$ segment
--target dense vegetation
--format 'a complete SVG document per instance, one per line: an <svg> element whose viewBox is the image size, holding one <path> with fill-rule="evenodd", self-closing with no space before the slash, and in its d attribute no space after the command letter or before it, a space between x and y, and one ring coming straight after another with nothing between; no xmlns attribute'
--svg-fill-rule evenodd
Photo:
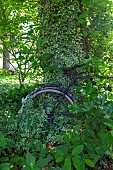
<svg viewBox="0 0 113 170"><path fill-rule="evenodd" d="M103 170L113 170L113 83L113 79L98 79L97 76L102 75L106 77L113 74L113 60L112 55L113 49L112 32L113 28L112 19L113 19L112 8L112 0L89 0L91 1L83 0L46 0L37 1L21 0L0 0L1 24L0 41L2 45L1 51L3 62L3 67L0 71L0 119L1 123L0 142L0 169L5 170L14 170L18 169L27 170L44 170L48 169L61 170ZM94 76L93 80L78 81L83 86L74 87L70 90L78 101L69 108L72 113L77 115L76 119L72 119L64 117L59 121L57 126L50 125L47 121L47 115L42 107L43 97L39 104L41 107L34 108L31 98L23 105L21 99L31 92L40 83L46 83L59 84L64 87L69 83L71 78L70 74L80 75L81 71L83 75L89 75ZM51 107L54 100L49 96L43 101ZM75 67L76 64L83 64L79 69ZM70 121L73 123L72 126L66 123ZM51 140L51 145L47 143ZM63 128L63 133L60 132Z"/></svg>

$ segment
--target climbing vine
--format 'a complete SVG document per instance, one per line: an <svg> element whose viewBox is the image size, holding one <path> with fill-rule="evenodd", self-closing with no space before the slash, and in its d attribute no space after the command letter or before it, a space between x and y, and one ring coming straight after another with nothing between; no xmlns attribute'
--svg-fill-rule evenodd
<svg viewBox="0 0 113 170"><path fill-rule="evenodd" d="M75 64L80 63L84 57L84 53L82 49L81 33L77 23L77 19L78 14L80 11L78 2L74 0L75 1L62 1L50 3L52 2L48 1L45 3L41 3L41 9L40 16L42 24L44 29L41 31L40 36L43 41L46 40L46 42L43 47L40 57L41 65L45 73L44 77L44 81L53 83L55 77L58 78L58 82L65 84L64 75L62 75L62 68L66 67L70 67L74 65Z"/></svg>

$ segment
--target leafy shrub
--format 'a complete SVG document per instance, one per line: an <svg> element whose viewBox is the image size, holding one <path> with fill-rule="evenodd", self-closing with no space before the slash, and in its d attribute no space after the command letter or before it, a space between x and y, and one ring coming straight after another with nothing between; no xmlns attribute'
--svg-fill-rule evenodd
<svg viewBox="0 0 113 170"><path fill-rule="evenodd" d="M10 79L9 77L5 77L4 79L3 75L1 78L3 78L0 83L0 113L1 129L3 133L10 136L11 134L12 128L10 126L10 132L8 131L8 127L11 125L15 124L16 121L15 121L18 111L21 107L21 105L22 97L27 95L34 87L33 87L34 85L33 84L27 85L20 89L17 79L15 80L14 81L15 77L14 77Z"/></svg>
<svg viewBox="0 0 113 170"><path fill-rule="evenodd" d="M75 96L77 99L79 101L69 108L71 112L72 112L76 115L76 119L70 121L73 123L73 124L64 129L64 133L59 133L59 129L56 128L56 134L54 130L54 126L50 129L48 128L52 126L47 123L47 114L45 114L45 109L41 109L42 105L40 102L40 111L34 107L31 99L27 100L22 106L22 107L18 113L18 116L16 112L12 112L13 109L9 110L10 104L5 115L2 109L2 130L4 134L1 135L1 141L0 143L2 148L1 151L2 156L1 161L1 167L8 167L10 170L12 166L16 168L19 167L29 167L29 163L27 165L25 156L27 151L31 152L36 158L36 162L34 163L32 168L48 166L53 168L62 169L66 170L66 166L69 170L76 168L77 170L82 169L84 170L89 168L92 169L95 167L100 167L100 170L105 164L104 160L102 163L104 155L112 156L113 130L113 125L112 127L113 117L113 105L112 101L113 97L112 91L112 87L110 89L104 89L107 87L106 84L110 85L109 81L103 83L104 88L102 85L101 81L97 81L95 78L93 82L83 82L88 85L82 88L77 86L75 89ZM17 93L9 88L9 90L7 89L6 93L3 93L5 103L7 107L6 98L11 100L11 103L14 109L16 105L13 105L16 98ZM60 142L60 146L54 147L51 149L46 148L46 144L51 138L54 142L58 141L57 139L64 141L63 146ZM30 89L26 88L19 90L24 93L18 93L17 100L25 95L32 87ZM63 123L71 120L64 118L59 121L59 126L61 129L64 127ZM12 90L14 93L15 99L11 96ZM45 161L45 163L41 165L40 161ZM6 90L5 85L2 89ZM50 98L50 101L53 102L53 99ZM46 131L47 129L47 133L41 133ZM46 137L50 134L50 138ZM112 169L112 165L108 166ZM15 156L12 159L12 154ZM59 120L56 118L57 122ZM31 156L34 160L35 158ZM20 103L16 103L17 105ZM20 163L20 159L22 163Z"/></svg>
<svg viewBox="0 0 113 170"><path fill-rule="evenodd" d="M17 155L14 153L14 149L13 142L7 138L4 137L3 133L0 133L0 156L1 154L0 163L0 169L3 170L7 170L5 169L9 170L18 169L26 170L24 169L35 170L41 170L39 169L43 168L48 165L51 160L52 159L50 155L48 153L47 157L43 157L46 155L41 155L40 154L39 159L36 160L34 156L32 155L34 154L32 154L28 152L29 153L25 153L22 155ZM43 151L41 150L40 150L41 152Z"/></svg>
<svg viewBox="0 0 113 170"><path fill-rule="evenodd" d="M62 143L63 139L63 135L65 131L66 133L67 131L68 135L72 128L71 124L68 124L71 119L72 118L67 118L63 116L59 116L55 115L55 119L54 121L58 123L54 124L53 124L49 122L48 123L48 118L47 114L50 113L51 109L51 106L53 110L53 96L47 96L47 99L39 97L39 104L36 100L35 102L37 102L39 107L35 108L33 104L34 104L33 101L30 96L28 97L27 95L27 100L24 101L20 110L19 111L17 116L16 117L15 121L8 125L8 132L14 136L16 136L16 138L14 138L15 143L15 147L19 149L22 148L24 149L22 150L30 151L32 147L32 151L34 152L38 152L40 149L42 142L45 146L47 142L48 143L54 144L57 143ZM49 110L44 110L44 108L49 102L49 104L47 108ZM61 109L63 106L62 104ZM76 121L75 119L74 122Z"/></svg>

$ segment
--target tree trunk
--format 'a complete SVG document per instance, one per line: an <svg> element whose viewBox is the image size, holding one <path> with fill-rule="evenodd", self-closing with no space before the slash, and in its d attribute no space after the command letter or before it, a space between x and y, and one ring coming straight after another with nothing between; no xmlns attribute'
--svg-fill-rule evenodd
<svg viewBox="0 0 113 170"><path fill-rule="evenodd" d="M43 41L47 40L47 43L45 43L42 49L42 53L40 56L41 66L44 71L45 71L44 78L44 83L49 83L56 84L56 83L60 84L64 86L68 84L69 83L69 79L62 72L63 68L73 67L76 64L81 64L84 57L84 52L82 47L83 45L80 29L78 27L76 16L78 16L79 12L80 12L79 5L76 0L70 1L64 0L63 2L59 1L58 3L52 2L49 0L47 1L43 1L40 6L42 7L40 13L40 20L44 28L41 33L40 36L42 40Z"/></svg>
<svg viewBox="0 0 113 170"><path fill-rule="evenodd" d="M6 48L4 44L3 47L3 69L7 69L7 71L10 67L10 63L9 62L10 58L10 54Z"/></svg>

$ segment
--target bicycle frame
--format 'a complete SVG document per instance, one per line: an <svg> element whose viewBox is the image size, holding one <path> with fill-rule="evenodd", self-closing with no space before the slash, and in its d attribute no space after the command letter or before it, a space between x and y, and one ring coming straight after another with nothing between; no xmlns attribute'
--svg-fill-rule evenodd
<svg viewBox="0 0 113 170"><path fill-rule="evenodd" d="M80 79L88 79L93 80L95 77L91 76L73 76L72 80L66 89L65 88L64 94L66 94L70 88L70 87L74 85L77 86L78 85L77 80ZM113 77L113 76L106 76L108 77L102 76L95 76L97 77L95 78L104 79L112 79Z"/></svg>

